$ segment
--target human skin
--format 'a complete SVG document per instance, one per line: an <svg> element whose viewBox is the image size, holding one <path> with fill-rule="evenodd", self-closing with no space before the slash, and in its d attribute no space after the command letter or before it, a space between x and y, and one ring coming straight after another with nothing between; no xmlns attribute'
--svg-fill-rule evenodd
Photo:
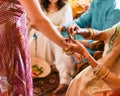
<svg viewBox="0 0 120 96"><path fill-rule="evenodd" d="M53 24L51 22L45 15L42 11L42 10L39 4L38 0L18 0L22 5L27 13L28 16L30 20L31 26L38 30L40 32L41 32L51 40L54 42L58 45L62 47L63 47L62 40L64 40L64 39L60 34ZM48 34L48 29L49 31L50 34Z"/></svg>
<svg viewBox="0 0 120 96"><path fill-rule="evenodd" d="M110 70L115 63L119 58L120 54L120 44L116 47L108 54L104 57L104 56L100 59L97 61L92 57L86 49L79 41L70 39L72 41L66 40L66 42L64 42L64 45L70 49L68 50L71 50L80 54L84 56L87 60L93 69L94 71L94 67L95 69L98 65L98 63L102 64L102 66L104 66ZM102 80L106 82L106 83L111 89L115 90L120 91L120 77L116 76L114 73L110 72L107 76L106 78L102 79ZM94 38L92 39L97 40L105 40L107 36L106 35L106 30L101 31L95 30L94 31ZM84 37L86 36L83 34L88 34L89 37L89 31L86 29L80 29L76 32L79 32L76 34L79 34L83 36Z"/></svg>

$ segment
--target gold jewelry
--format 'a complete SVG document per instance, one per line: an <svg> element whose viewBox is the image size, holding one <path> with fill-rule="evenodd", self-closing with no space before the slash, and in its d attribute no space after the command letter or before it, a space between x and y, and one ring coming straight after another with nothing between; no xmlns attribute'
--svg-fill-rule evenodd
<svg viewBox="0 0 120 96"><path fill-rule="evenodd" d="M102 66L101 65L101 70L99 71L97 75L99 76L103 76L105 74L106 70L106 68Z"/></svg>
<svg viewBox="0 0 120 96"><path fill-rule="evenodd" d="M92 39L94 37L94 33L93 29L89 28L86 29L88 30L90 34L89 37L85 38L88 39Z"/></svg>
<svg viewBox="0 0 120 96"><path fill-rule="evenodd" d="M98 65L95 69L94 67L94 74L98 76L99 77L101 78L99 79L103 79L107 77L110 71L110 70L103 66L99 64Z"/></svg>
<svg viewBox="0 0 120 96"><path fill-rule="evenodd" d="M94 73L96 76L101 69L101 67L99 63L95 69L94 67Z"/></svg>
<svg viewBox="0 0 120 96"><path fill-rule="evenodd" d="M69 50L67 47L65 48L63 48L63 53L67 53L65 54L70 55L74 54L74 51Z"/></svg>
<svg viewBox="0 0 120 96"><path fill-rule="evenodd" d="M100 78L103 79L107 77L110 72L111 71L107 69L106 73Z"/></svg>
<svg viewBox="0 0 120 96"><path fill-rule="evenodd" d="M74 39L75 41L76 39L76 34L73 35Z"/></svg>

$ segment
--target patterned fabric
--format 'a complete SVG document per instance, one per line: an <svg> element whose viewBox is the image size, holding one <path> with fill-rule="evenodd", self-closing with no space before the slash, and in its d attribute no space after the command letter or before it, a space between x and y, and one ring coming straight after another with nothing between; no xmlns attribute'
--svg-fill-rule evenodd
<svg viewBox="0 0 120 96"><path fill-rule="evenodd" d="M27 43L28 35L26 28L25 19L26 19L25 17L26 15L22 7L18 1L14 0L0 0L0 38L0 76L2 78L4 78L4 83L6 79L6 83L2 84L3 79L0 79L0 95L6 91L6 90L11 93L15 96L20 96L18 95L25 96L33 96L32 89L32 80L30 67L29 52ZM4 90L2 91L1 92L2 86ZM6 87L2 85L6 85L8 87ZM11 87L12 86L14 87Z"/></svg>

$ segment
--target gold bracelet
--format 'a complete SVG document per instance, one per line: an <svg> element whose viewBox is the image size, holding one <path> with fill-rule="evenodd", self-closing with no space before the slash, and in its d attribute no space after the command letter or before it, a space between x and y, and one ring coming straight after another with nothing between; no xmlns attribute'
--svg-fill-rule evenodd
<svg viewBox="0 0 120 96"><path fill-rule="evenodd" d="M110 71L110 70L99 64L98 65L95 69L94 67L94 74L98 76L99 77L101 78L99 79L103 79L107 77Z"/></svg>
<svg viewBox="0 0 120 96"><path fill-rule="evenodd" d="M73 36L75 41L76 40L76 36L78 35L74 34Z"/></svg>
<svg viewBox="0 0 120 96"><path fill-rule="evenodd" d="M65 48L63 48L63 53L64 53L68 55L73 55L74 53L74 51L69 50L67 47Z"/></svg>
<svg viewBox="0 0 120 96"><path fill-rule="evenodd" d="M100 77L101 77L104 72L104 67L99 64L98 65L96 68L95 70L94 68L94 74Z"/></svg>
<svg viewBox="0 0 120 96"><path fill-rule="evenodd" d="M106 68L103 66L101 66L101 70L97 73L99 74L96 74L97 76L102 77L106 72Z"/></svg>
<svg viewBox="0 0 120 96"><path fill-rule="evenodd" d="M111 70L107 69L106 73L100 78L103 79L107 77L110 72L110 71Z"/></svg>
<svg viewBox="0 0 120 96"><path fill-rule="evenodd" d="M94 74L97 75L100 70L101 72L101 65L99 63L95 69L94 67Z"/></svg>
<svg viewBox="0 0 120 96"><path fill-rule="evenodd" d="M94 35L94 31L90 28L87 28L88 32L89 30L90 36L85 39L93 39Z"/></svg>

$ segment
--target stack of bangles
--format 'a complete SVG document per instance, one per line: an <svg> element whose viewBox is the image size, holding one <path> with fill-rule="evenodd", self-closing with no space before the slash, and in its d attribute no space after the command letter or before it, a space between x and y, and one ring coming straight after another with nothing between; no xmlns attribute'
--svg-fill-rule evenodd
<svg viewBox="0 0 120 96"><path fill-rule="evenodd" d="M68 55L73 55L74 53L74 51L69 50L67 47L65 48L63 48L63 53L64 53Z"/></svg>
<svg viewBox="0 0 120 96"><path fill-rule="evenodd" d="M100 64L97 64L99 65L95 68L94 69L94 74L100 78L101 79L103 79L107 77L110 72L111 71Z"/></svg>
<svg viewBox="0 0 120 96"><path fill-rule="evenodd" d="M85 39L93 39L94 37L94 33L93 29L89 28L86 29L88 30L90 35L88 35L90 36Z"/></svg>

